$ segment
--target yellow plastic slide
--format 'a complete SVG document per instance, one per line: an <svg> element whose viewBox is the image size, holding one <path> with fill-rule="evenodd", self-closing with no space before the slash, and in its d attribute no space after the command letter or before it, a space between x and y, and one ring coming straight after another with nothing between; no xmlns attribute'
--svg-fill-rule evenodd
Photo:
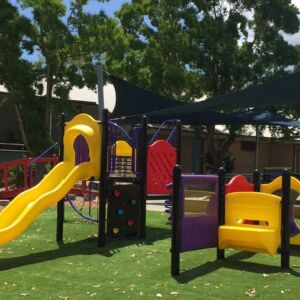
<svg viewBox="0 0 300 300"><path fill-rule="evenodd" d="M92 176L98 178L100 174L99 168L100 156L100 136L101 128L97 121L85 114L80 114L71 121L66 124L64 138L64 161L55 166L50 172L39 184L28 190L20 194L0 213L0 245L18 237L35 219L44 209L54 204L60 200L65 196L78 180L88 179ZM76 166L75 161L74 141L81 134L88 142L90 161L83 163Z"/></svg>

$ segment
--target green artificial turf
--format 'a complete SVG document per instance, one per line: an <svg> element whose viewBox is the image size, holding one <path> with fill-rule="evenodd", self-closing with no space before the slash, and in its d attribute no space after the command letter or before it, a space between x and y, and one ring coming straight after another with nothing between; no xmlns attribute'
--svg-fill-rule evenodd
<svg viewBox="0 0 300 300"><path fill-rule="evenodd" d="M95 236L97 232L97 226L82 219L67 208L65 230L64 234L65 244L58 246L55 241L56 227L56 209L45 210L22 236L0 248L0 299L146 299L245 299L249 298L272 299L299 299L300 295L300 251L293 251L291 258L291 271L280 271L280 255L272 257L265 254L255 254L230 250L226 251L226 259L221 262L215 261L216 253L215 249L196 251L181 254L181 275L176 278L170 277L170 227L166 222L167 218L164 213L156 212L148 212L147 219L147 236L146 240L116 241L109 242L105 248L97 248Z"/></svg>

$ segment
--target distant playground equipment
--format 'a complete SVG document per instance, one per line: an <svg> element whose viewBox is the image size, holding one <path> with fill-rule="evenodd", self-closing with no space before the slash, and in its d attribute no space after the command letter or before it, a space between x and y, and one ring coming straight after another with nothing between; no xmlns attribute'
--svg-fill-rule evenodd
<svg viewBox="0 0 300 300"><path fill-rule="evenodd" d="M174 200L172 218L171 275L179 275L179 269L180 253L193 250L217 247L217 259L224 259L224 249L229 248L246 251L267 253L274 256L280 246L281 260L281 268L289 268L289 239L295 234L299 235L300 230L291 215L290 202L290 189L300 190L300 181L290 176L289 171L284 171L282 175L269 184L260 185L258 171L254 176L254 184L250 184L242 175L234 178L225 186L225 173L221 169L218 175L182 175L180 167L175 166L172 186ZM200 209L196 212L189 212L186 207L191 195L205 197ZM282 190L282 197L272 195L273 191ZM293 228L294 224L298 227Z"/></svg>
<svg viewBox="0 0 300 300"><path fill-rule="evenodd" d="M58 146L58 142L54 144L41 153L37 158L26 158L0 163L0 199L6 200L8 203L19 194L37 184L34 179L37 165L43 165L47 173L59 162L59 158L57 156L47 157L52 150ZM96 191L92 189L93 183L91 182L87 185L87 181L83 180L78 182L74 185L69 193L75 197L82 197L83 201L78 205L80 205L79 209L74 205L75 201L71 203L73 208L80 214L85 217L82 211L87 202L89 206L88 210L89 214L88 218L91 218L91 202L98 194L98 190ZM84 139L79 136L75 142L76 160L81 159L85 154L85 148L82 142ZM67 198L70 199L71 196ZM79 143L76 141L79 140Z"/></svg>
<svg viewBox="0 0 300 300"><path fill-rule="evenodd" d="M37 164L42 164L46 165L50 164L50 169L58 163L58 157L54 156L54 157L23 158L21 159L0 163L0 199L12 199L22 192L26 190L34 185L34 170L33 166Z"/></svg>

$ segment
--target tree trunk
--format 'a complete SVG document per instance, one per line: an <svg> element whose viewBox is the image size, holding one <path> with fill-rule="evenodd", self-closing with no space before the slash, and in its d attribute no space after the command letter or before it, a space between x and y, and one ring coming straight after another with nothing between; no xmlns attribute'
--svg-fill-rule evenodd
<svg viewBox="0 0 300 300"><path fill-rule="evenodd" d="M44 119L46 131L47 129L49 136L50 140L51 139L51 135L52 127L51 129L52 123L51 125L52 121L51 118L52 118L51 114L52 104L52 97L53 83L52 68L50 63L48 61L47 63L48 67L47 68L46 87L45 106L45 119Z"/></svg>
<svg viewBox="0 0 300 300"><path fill-rule="evenodd" d="M230 132L225 136L220 146L217 147L215 143L214 137L215 127L214 125L210 126L207 126L206 140L207 142L207 151L211 161L210 162L210 168L212 172L213 173L217 173L218 169L223 166L223 161L230 147L235 140L235 136L236 137L234 133Z"/></svg>
<svg viewBox="0 0 300 300"><path fill-rule="evenodd" d="M23 143L25 147L29 152L29 153L32 157L33 153L29 145L25 129L24 124L19 108L17 104L14 104L15 111L17 116L17 119Z"/></svg>

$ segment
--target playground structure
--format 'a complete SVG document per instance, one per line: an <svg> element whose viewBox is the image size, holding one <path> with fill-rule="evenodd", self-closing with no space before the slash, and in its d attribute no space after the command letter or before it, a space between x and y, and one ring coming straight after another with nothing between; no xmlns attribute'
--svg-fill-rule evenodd
<svg viewBox="0 0 300 300"><path fill-rule="evenodd" d="M65 132L63 140L64 149L63 153L64 159L54 167L42 181L32 188L27 190L20 194L12 201L5 208L1 213L0 222L0 243L3 244L19 236L35 219L39 215L41 211L62 199L78 180L88 179L93 176L99 177L100 173L100 163L99 158L101 153L100 149L97 145L101 135L101 128L95 120L88 116L83 114L78 116L66 124ZM89 146L90 151L89 153L90 161L76 165L75 162L75 152L73 146L74 141L78 135L83 135Z"/></svg>
<svg viewBox="0 0 300 300"><path fill-rule="evenodd" d="M82 114L78 115L68 122L62 119L62 131L60 147L60 164L55 160L56 164L40 183L35 186L25 184L23 189L31 187L16 196L1 213L0 228L0 243L3 244L15 238L23 232L42 210L58 202L57 217L57 241L61 241L63 237L64 207L64 197L69 191L76 190L74 186L79 180L84 182L91 179L100 181L99 188L98 223L98 245L104 246L107 239L130 238L145 237L147 177L151 182L149 190L150 196L165 195L170 192L164 188L165 184L171 180L173 164L180 161L180 121L167 121L161 126L152 139L147 145L147 122L145 116L141 121L141 125L134 127L130 133L114 122L108 119L108 112L103 111L103 122L96 121L88 115ZM166 140L158 140L159 131L167 125L170 130L170 134ZM146 168L149 164L149 173L146 173ZM47 159L38 157L42 161Z"/></svg>
<svg viewBox="0 0 300 300"><path fill-rule="evenodd" d="M280 246L281 260L281 268L289 268L289 243L298 244L300 230L291 213L290 190L300 191L300 182L295 178L290 176L288 171L283 172L282 176L277 178L269 184L260 184L258 179L260 178L258 171L254 173L254 184L249 183L243 176L236 176L225 186L225 174L222 168L217 175L182 175L180 167L175 166L172 185L174 200L172 218L171 275L179 275L179 269L180 253L200 249L217 247L217 259L224 259L224 249L229 248L246 251L267 253L274 256ZM194 198L198 198L200 208L196 211L189 211L187 203ZM271 194L282 189L282 197Z"/></svg>

